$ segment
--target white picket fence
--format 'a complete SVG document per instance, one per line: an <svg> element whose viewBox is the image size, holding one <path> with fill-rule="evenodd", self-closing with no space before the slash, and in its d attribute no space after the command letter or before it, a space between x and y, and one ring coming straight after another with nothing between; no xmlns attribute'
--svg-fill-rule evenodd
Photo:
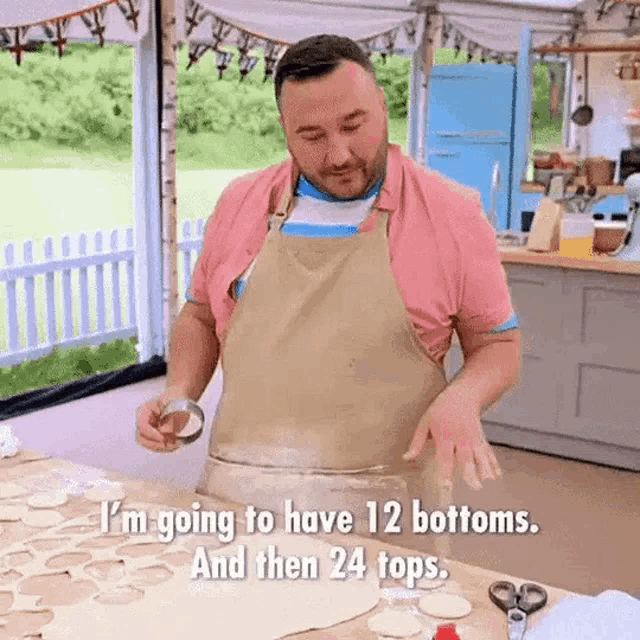
<svg viewBox="0 0 640 640"><path fill-rule="evenodd" d="M21 262L17 258L14 243L6 244L4 248L4 266L0 270L0 309L4 306L4 323L0 317L0 368L43 357L55 349L100 344L137 335L136 316L135 254L133 230L130 226L123 231L113 230L108 235L109 248L105 247L103 231L93 232L93 249L89 250L87 233L78 234L74 251L70 235L61 236L59 257L55 256L53 239L48 237L43 241L43 261L34 261L33 241L23 242ZM178 271L181 282L180 295L184 301L194 263L201 249L205 220L182 222L182 236L178 242L180 257Z"/></svg>

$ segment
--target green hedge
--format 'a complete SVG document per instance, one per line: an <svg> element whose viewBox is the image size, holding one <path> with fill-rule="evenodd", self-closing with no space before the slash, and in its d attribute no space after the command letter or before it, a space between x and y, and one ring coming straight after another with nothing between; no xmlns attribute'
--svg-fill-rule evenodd
<svg viewBox="0 0 640 640"><path fill-rule="evenodd" d="M18 68L9 53L3 52L0 59L0 141L36 140L79 148L87 148L93 140L99 139L116 144L130 144L132 125L133 50L122 45L106 45L103 49L91 44L74 43L68 47L63 60L58 60L56 50L47 45L38 53L27 54ZM205 132L220 133L235 129L259 136L284 138L278 123L272 81L263 82L264 66L262 61L241 83L236 53L229 69L219 80L213 54L209 53L187 71L187 51L184 46L179 52L178 87L178 131L196 134ZM406 117L407 112L409 60L395 57L383 64L380 56L374 56L379 79L385 89L392 119Z"/></svg>
<svg viewBox="0 0 640 640"><path fill-rule="evenodd" d="M132 110L133 49L122 45L107 45L102 49L94 44L72 43L61 61L53 47L45 45L40 52L25 55L21 67L17 67L10 53L0 51L0 142L33 140L89 150L95 140L118 146L131 144ZM278 122L272 81L263 82L264 66L262 61L241 83L236 51L230 67L219 80L214 56L210 51L187 71L188 49L183 46L179 52L178 83L178 131L191 134L227 132L234 129L258 136L273 137L284 143L284 138ZM385 90L391 120L407 117L410 59L392 56L384 63L380 54L372 57L378 78ZM542 125L547 125L544 115L549 93L548 75L542 65L537 65L534 76L534 110ZM436 63L461 63L465 56L455 57L450 50L436 51Z"/></svg>

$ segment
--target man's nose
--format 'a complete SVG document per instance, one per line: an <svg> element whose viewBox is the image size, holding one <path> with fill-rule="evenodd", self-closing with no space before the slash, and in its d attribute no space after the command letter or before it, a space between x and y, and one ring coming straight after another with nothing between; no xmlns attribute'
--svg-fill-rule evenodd
<svg viewBox="0 0 640 640"><path fill-rule="evenodd" d="M351 166L352 155L349 146L348 142L343 136L337 136L330 140L326 158L326 165L330 167L335 171Z"/></svg>

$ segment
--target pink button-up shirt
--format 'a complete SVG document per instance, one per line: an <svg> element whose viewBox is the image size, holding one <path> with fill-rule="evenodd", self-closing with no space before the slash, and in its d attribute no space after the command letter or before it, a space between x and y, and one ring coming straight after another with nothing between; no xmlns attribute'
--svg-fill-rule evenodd
<svg viewBox="0 0 640 640"><path fill-rule="evenodd" d="M488 332L505 323L514 315L505 275L499 256L495 234L484 214L478 192L447 179L438 173L420 166L402 152L398 145L389 145L386 175L377 206L389 212L389 246L392 271L409 316L424 347L436 361L442 363L450 346L454 327L460 326L471 332ZM273 214L284 197L290 202L299 174L296 163L290 158L283 163L236 178L224 190L206 227L202 250L194 270L188 297L200 303L208 303L215 319L217 338L223 345L236 302L230 296L230 285L246 268L260 251L268 229L268 215ZM364 231L373 230L375 217L371 214L359 228Z"/></svg>

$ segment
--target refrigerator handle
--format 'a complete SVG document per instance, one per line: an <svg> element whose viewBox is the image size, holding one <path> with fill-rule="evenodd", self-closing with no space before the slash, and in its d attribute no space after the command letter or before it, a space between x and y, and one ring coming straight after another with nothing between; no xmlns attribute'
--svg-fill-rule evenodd
<svg viewBox="0 0 640 640"><path fill-rule="evenodd" d="M438 157L458 157L462 154L459 152L435 151L427 150L427 154L431 156Z"/></svg>
<svg viewBox="0 0 640 640"><path fill-rule="evenodd" d="M500 164L497 160L493 166L490 193L490 209L488 219L494 230L497 230L498 225L497 214L497 204L498 194L500 190L501 175L500 168Z"/></svg>
<svg viewBox="0 0 640 640"><path fill-rule="evenodd" d="M474 131L441 131L437 132L437 136L451 138L508 138L507 134L501 131L483 130L476 130Z"/></svg>

